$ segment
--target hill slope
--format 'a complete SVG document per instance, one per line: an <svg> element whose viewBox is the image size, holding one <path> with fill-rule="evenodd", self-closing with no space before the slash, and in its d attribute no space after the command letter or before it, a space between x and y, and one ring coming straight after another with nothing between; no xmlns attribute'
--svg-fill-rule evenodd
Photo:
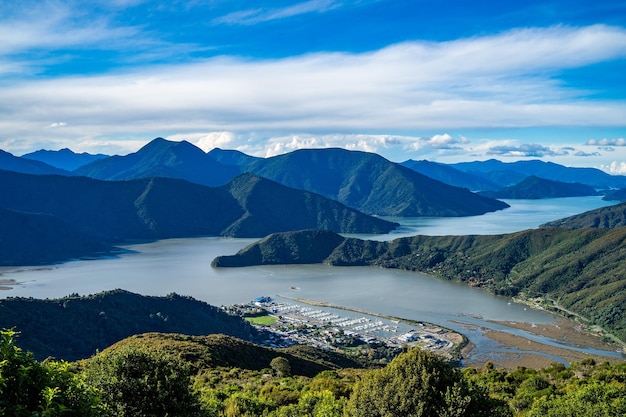
<svg viewBox="0 0 626 417"><path fill-rule="evenodd" d="M502 189L497 191L487 191L481 192L478 194L493 198L528 199L560 198L565 197L595 196L600 194L595 189L587 185L576 183L568 183L549 180L532 175L527 177L519 183Z"/></svg>
<svg viewBox="0 0 626 417"><path fill-rule="evenodd" d="M39 264L91 254L105 245L96 242L118 243L131 239L160 239L178 237L209 236L260 237L274 232L312 228L327 229L342 233L386 233L395 228L397 224L366 215L339 203L309 192L295 190L250 174L244 174L225 186L213 188L169 178L158 178L123 181L101 181L83 177L30 175L0 170L0 207L15 212L0 221L5 233L0 238L0 264ZM36 226L33 213L47 214L37 217ZM67 237L57 239L54 235Z"/></svg>
<svg viewBox="0 0 626 417"><path fill-rule="evenodd" d="M626 226L626 203L621 203L612 206L604 207L550 222L546 223L541 227L561 227L570 229L597 228L609 229Z"/></svg>
<svg viewBox="0 0 626 417"><path fill-rule="evenodd" d="M465 189L447 185L387 160L376 154L338 149L307 149L253 162L246 168L256 174L294 188L308 190L338 201L348 206L370 214L392 216L462 216L477 215L509 207L506 203L476 195Z"/></svg>
<svg viewBox="0 0 626 417"><path fill-rule="evenodd" d="M89 357L95 353L125 338L139 333L152 332L184 333L190 335L206 335L216 333L221 333L252 341L259 336L256 330L243 319L225 313L218 308L188 297L171 294L166 297L154 297L144 296L120 290L116 290L83 297L75 295L57 299L12 298L0 300L0 328L9 328L14 327L21 332L20 343L23 348L33 352L37 358L42 359L52 355L58 359L75 360Z"/></svg>
<svg viewBox="0 0 626 417"><path fill-rule="evenodd" d="M145 349L162 352L181 359L192 366L192 371L214 369L218 367L252 370L260 370L269 368L272 359L281 356L288 359L292 374L312 377L325 370L345 368L358 368L363 366L344 355L307 346L296 345L291 347L278 349L263 347L241 339L221 334L213 334L205 336L194 336L178 334L148 333L131 336L107 348L103 353L125 348Z"/></svg>
<svg viewBox="0 0 626 417"><path fill-rule="evenodd" d="M78 231L71 225L51 215L42 214L22 213L0 208L0 265L17 265L48 264L63 260L101 254L110 250L110 246L103 243Z"/></svg>
<svg viewBox="0 0 626 417"><path fill-rule="evenodd" d="M566 308L607 329L626 342L626 277L622 272L626 267L626 227L613 229L590 229L570 230L559 228L537 229L502 235L444 236L419 236L398 239L388 242L375 242L351 238L325 237L328 247L339 241L327 256L328 249L311 251L311 242L320 237L308 232L278 234L249 246L233 256L215 258L213 266L251 265L251 260L264 259L257 254L280 254L280 258L269 257L272 263L327 263L333 265L368 265L424 272L441 278L463 282L473 286L481 286L495 293L508 296L541 297L553 308ZM289 251L280 249L289 246Z"/></svg>

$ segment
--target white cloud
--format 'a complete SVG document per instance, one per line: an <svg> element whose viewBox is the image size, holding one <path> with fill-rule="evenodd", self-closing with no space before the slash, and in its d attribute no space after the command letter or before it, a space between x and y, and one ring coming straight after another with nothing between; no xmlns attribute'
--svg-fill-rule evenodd
<svg viewBox="0 0 626 417"><path fill-rule="evenodd" d="M221 17L214 19L214 23L223 24L250 25L274 20L286 18L309 13L323 13L341 6L335 0L310 0L290 6L280 8L260 9L262 8L244 10L231 13Z"/></svg>
<svg viewBox="0 0 626 417"><path fill-rule="evenodd" d="M199 133L179 134L172 135L167 137L168 140L179 141L185 140L196 145L198 147L206 152L216 148L231 149L235 139L235 135L233 132L222 131L218 132Z"/></svg>
<svg viewBox="0 0 626 417"><path fill-rule="evenodd" d="M601 169L611 174L618 175L626 175L626 162L621 162L613 161L610 165L606 166L602 166Z"/></svg>
<svg viewBox="0 0 626 417"><path fill-rule="evenodd" d="M626 104L622 101L590 101L570 88L562 88L554 78L560 69L589 65L609 59L626 57L626 30L607 26L572 28L560 27L516 30L496 35L445 42L408 42L365 53L319 53L275 60L256 60L222 57L191 63L129 70L125 73L22 81L0 84L0 129L6 141L19 139L28 142L46 136L51 140L71 140L77 142L102 139L114 142L119 138L183 137L204 132L231 132L233 136L212 133L202 140L202 147L247 138L251 141L238 144L254 150L258 142L271 137L263 151L269 155L304 146L340 146L352 149L373 150L391 146L396 139L408 149L413 145L401 135L382 135L378 133L454 130L469 128L567 126L625 126ZM442 134L416 140L413 136L414 148L450 149L464 144L464 138ZM55 120L72 120L62 129L42 129ZM361 132L364 136L341 134L335 132Z"/></svg>
<svg viewBox="0 0 626 417"><path fill-rule="evenodd" d="M624 146L626 146L626 139L624 138L616 138L612 139L604 138L602 139L589 139L586 143L586 145L605 147Z"/></svg>

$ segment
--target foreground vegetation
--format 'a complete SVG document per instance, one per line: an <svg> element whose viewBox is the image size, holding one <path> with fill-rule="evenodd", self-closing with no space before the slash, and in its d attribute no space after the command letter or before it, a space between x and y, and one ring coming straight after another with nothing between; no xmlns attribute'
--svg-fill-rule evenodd
<svg viewBox="0 0 626 417"><path fill-rule="evenodd" d="M497 369L489 364L479 369L458 369L434 354L416 349L401 354L384 368L366 370L349 368L322 371L308 376L285 356L241 360L238 366L222 366L202 360L203 352L173 341L184 342L187 335L152 335L117 344L87 360L71 363L49 359L37 361L32 354L18 347L15 330L2 330L0 334L0 416L82 416L86 417L123 416L201 416L205 417L264 416L268 417L415 416L534 416L620 416L626 414L626 365L597 364L590 359L567 367L558 363L539 371L520 367L514 370ZM239 359L233 351L232 364Z"/></svg>

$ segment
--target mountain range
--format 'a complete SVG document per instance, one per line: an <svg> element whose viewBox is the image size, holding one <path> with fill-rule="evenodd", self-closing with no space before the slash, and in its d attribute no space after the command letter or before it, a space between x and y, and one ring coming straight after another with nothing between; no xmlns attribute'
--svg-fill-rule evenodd
<svg viewBox="0 0 626 417"><path fill-rule="evenodd" d="M505 187L497 191L483 191L478 194L492 198L515 199L532 199L555 198L590 196L600 195L600 193L590 186L578 183L570 183L550 180L532 175L525 178L519 183L511 186Z"/></svg>
<svg viewBox="0 0 626 417"><path fill-rule="evenodd" d="M243 174L222 187L208 187L173 178L152 178L122 181L104 181L83 177L71 177L55 175L32 175L0 170L0 207L5 215L0 217L0 229L6 232L0 239L1 264L38 264L75 257L92 255L108 245L134 239L159 239L177 237L210 236L261 237L273 232L311 228L328 229L343 233L386 233L395 228L396 224L358 212L337 202L312 193L292 189L251 174ZM17 248L29 249L20 252Z"/></svg>

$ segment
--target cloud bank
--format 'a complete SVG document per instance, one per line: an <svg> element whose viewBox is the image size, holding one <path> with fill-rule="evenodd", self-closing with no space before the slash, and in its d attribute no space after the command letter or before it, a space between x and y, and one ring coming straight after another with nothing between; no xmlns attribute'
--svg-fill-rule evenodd
<svg viewBox="0 0 626 417"><path fill-rule="evenodd" d="M464 140L442 134L424 138L413 134L424 130L441 131L470 128L565 126L625 126L626 105L623 101L591 100L586 92L564 87L557 78L560 71L626 57L626 29L601 25L576 28L560 26L545 28L519 29L493 35L442 42L407 42L364 53L317 53L280 59L248 59L237 57L221 57L178 64L131 68L118 73L31 79L0 83L0 115L0 148L21 139L25 145L46 138L50 141L71 140L82 143L163 136L205 135L204 143L233 144L243 147L256 147L255 140L274 138L266 143L266 153L271 154L305 144L312 146L334 146L351 135L342 147L366 149L373 143L380 147L391 146L389 141L400 141L406 149L456 149ZM526 148L493 148L493 154L554 155L561 151L531 146ZM313 1L300 4L300 11L331 7L334 2ZM212 132L230 132L215 139ZM360 142L355 131L369 138Z"/></svg>

